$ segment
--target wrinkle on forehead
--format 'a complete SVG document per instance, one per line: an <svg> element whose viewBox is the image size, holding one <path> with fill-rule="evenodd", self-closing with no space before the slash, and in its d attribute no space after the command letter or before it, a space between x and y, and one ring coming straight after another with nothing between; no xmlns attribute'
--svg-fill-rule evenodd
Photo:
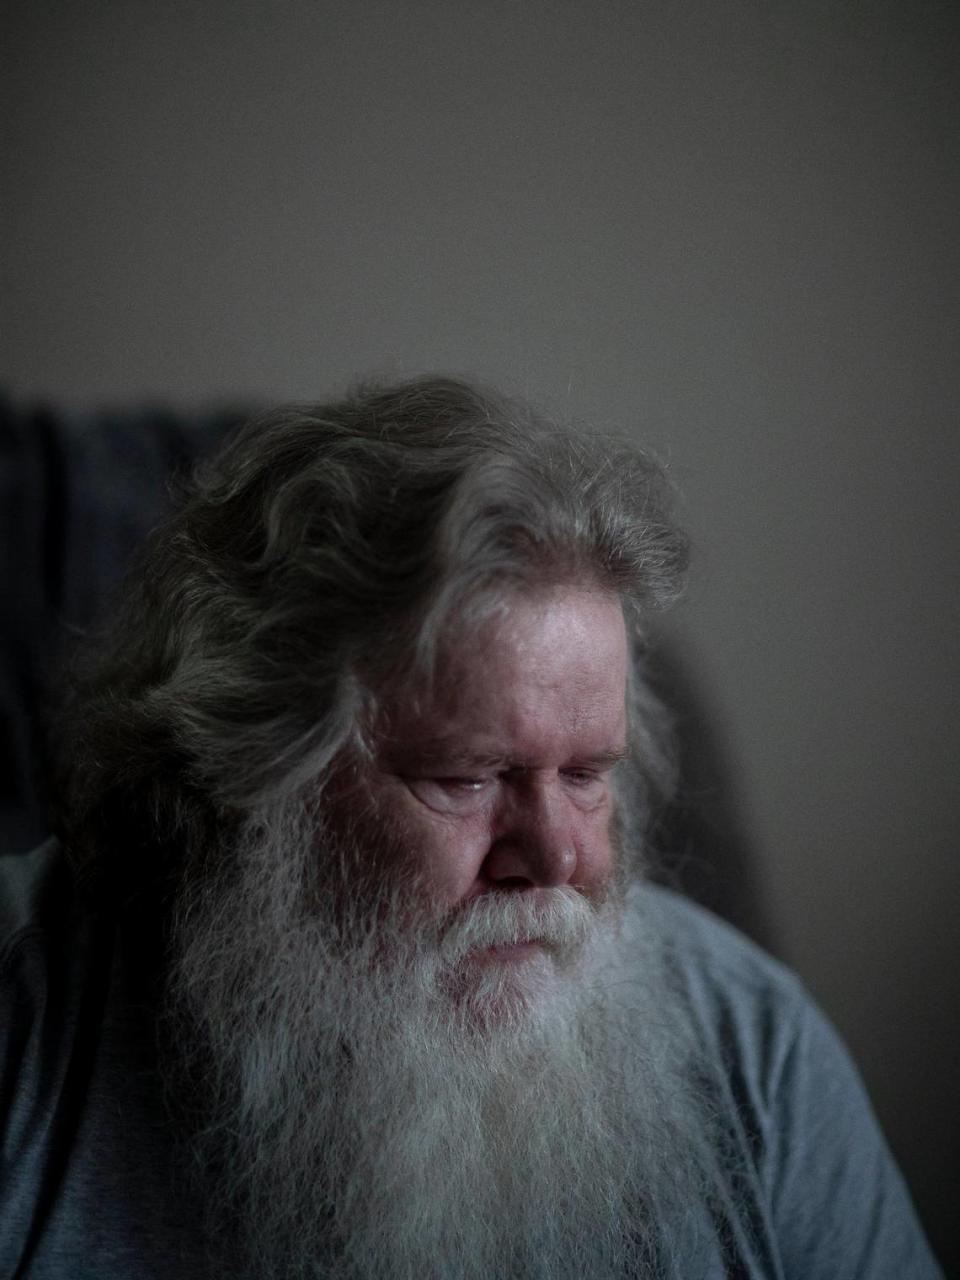
<svg viewBox="0 0 960 1280"><path fill-rule="evenodd" d="M610 592L568 586L533 596L514 597L471 634L451 631L438 652L437 675L430 690L400 692L386 702L380 742L389 750L422 743L430 751L447 739L452 745L468 736L471 754L498 756L507 742L521 746L529 737L544 742L561 735L596 736L595 753L618 752L621 745L609 739L625 732L625 697L627 662L626 630L620 600Z"/></svg>

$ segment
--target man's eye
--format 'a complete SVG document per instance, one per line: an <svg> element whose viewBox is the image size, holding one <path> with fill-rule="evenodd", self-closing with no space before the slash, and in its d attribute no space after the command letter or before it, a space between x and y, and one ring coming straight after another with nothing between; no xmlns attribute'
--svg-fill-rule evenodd
<svg viewBox="0 0 960 1280"><path fill-rule="evenodd" d="M562 771L562 777L573 802L583 809L594 809L603 804L608 794L607 772L583 769L570 769Z"/></svg>
<svg viewBox="0 0 960 1280"><path fill-rule="evenodd" d="M467 775L443 775L431 777L406 779L407 786L416 797L430 808L443 813L469 815L478 811L487 801L489 779Z"/></svg>
<svg viewBox="0 0 960 1280"><path fill-rule="evenodd" d="M587 786L593 783L599 783L603 781L604 775L594 771L573 769L563 771L563 775L566 780L578 786Z"/></svg>

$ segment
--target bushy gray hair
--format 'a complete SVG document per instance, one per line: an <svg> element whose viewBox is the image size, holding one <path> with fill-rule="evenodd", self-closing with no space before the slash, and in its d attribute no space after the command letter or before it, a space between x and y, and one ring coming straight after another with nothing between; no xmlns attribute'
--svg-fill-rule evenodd
<svg viewBox="0 0 960 1280"><path fill-rule="evenodd" d="M637 658L646 614L669 603L679 590L686 559L686 541L670 519L663 475L653 459L631 446L548 421L529 407L453 379L423 378L391 387L363 387L338 403L287 409L251 422L212 460L198 466L174 515L148 540L111 625L76 668L60 724L60 829L76 866L87 880L111 866L114 891L139 883L157 868L158 858L218 846L260 806L277 806L320 786L331 763L350 745L361 750L382 681L416 672L429 679L440 636L453 627L466 636L504 594L578 582L614 591L623 602ZM635 677L631 694L636 774L634 792L648 811L670 774L662 713L643 678Z"/></svg>

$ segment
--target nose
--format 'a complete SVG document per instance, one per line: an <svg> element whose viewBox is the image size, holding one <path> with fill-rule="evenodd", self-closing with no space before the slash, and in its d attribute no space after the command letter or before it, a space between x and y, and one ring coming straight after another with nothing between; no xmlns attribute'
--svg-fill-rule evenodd
<svg viewBox="0 0 960 1280"><path fill-rule="evenodd" d="M567 884L572 880L577 864L576 829L567 802L555 782L527 779L511 787L501 806L495 833L483 870L489 882L499 888L555 887Z"/></svg>

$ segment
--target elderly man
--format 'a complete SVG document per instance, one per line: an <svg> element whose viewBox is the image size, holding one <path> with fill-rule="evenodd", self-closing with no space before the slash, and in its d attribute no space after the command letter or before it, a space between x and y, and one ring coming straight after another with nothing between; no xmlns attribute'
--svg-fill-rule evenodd
<svg viewBox="0 0 960 1280"><path fill-rule="evenodd" d="M117 1280L205 1276L390 1278L794 1277L798 1280L938 1275L849 1059L794 978L717 920L643 881L646 831L671 782L668 723L642 672L648 616L677 593L686 547L667 516L657 468L635 450L547 424L529 410L453 381L424 380L254 422L196 476L178 511L149 544L112 627L76 672L62 717L59 839L7 867L2 921L4 1172L0 1193L0 1268L4 1276Z"/></svg>

